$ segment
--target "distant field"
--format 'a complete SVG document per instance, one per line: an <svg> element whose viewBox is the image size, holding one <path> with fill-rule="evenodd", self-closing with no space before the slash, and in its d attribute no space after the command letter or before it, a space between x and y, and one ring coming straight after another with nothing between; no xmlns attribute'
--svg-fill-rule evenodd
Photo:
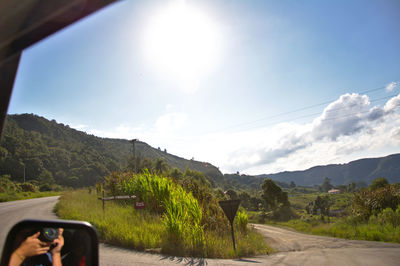
<svg viewBox="0 0 400 266"><path fill-rule="evenodd" d="M323 196L327 195L327 193L315 192L311 193L293 193L289 194L289 200L291 204L292 207L297 211L302 212L306 207L308 203L314 201L317 197L318 196ZM338 194L333 194L329 196L334 203L331 208L331 210L344 210L350 206L353 197L353 193L342 193Z"/></svg>

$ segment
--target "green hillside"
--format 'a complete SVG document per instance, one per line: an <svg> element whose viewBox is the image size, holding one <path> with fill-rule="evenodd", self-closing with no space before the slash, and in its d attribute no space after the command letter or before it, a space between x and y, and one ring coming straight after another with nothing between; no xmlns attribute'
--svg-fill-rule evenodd
<svg viewBox="0 0 400 266"><path fill-rule="evenodd" d="M32 114L23 114L19 115L8 115L3 134L0 149L0 175L11 175L11 180L23 181L24 175L24 164L26 180L34 180L45 179L60 185L78 187L92 185L101 180L113 171L123 170L127 167L129 159L132 155L132 145L128 140L101 138L73 129L66 125L58 123L54 120L50 121L45 118ZM208 163L184 159L152 147L145 143L138 141L136 145L136 154L144 158L154 159L161 158L172 167L176 167L183 171L187 168L203 172L213 184L222 183L222 174L216 167Z"/></svg>

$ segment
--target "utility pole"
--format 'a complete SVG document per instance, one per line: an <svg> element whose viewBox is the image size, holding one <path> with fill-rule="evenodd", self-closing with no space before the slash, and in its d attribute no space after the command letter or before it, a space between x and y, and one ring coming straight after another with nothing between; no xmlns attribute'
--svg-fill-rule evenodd
<svg viewBox="0 0 400 266"><path fill-rule="evenodd" d="M24 169L24 184L25 182L25 174L26 172L25 167L25 163L23 163Z"/></svg>
<svg viewBox="0 0 400 266"><path fill-rule="evenodd" d="M131 141L133 145L133 157L134 161L135 175L137 174L137 164L136 159L135 146L135 142L139 140L137 139L132 139Z"/></svg>

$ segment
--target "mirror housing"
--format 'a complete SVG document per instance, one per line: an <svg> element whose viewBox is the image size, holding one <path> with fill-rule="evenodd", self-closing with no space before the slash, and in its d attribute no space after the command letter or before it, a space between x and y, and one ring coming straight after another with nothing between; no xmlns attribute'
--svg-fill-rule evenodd
<svg viewBox="0 0 400 266"><path fill-rule="evenodd" d="M62 257L62 261L69 260L70 261L64 265L73 265L76 263L71 263L71 259L74 253L74 249L80 253L85 252L83 255L86 265L98 265L99 261L99 254L98 250L99 248L97 235L96 231L92 225L86 222L63 220L38 220L30 219L21 221L13 226L7 236L2 253L0 266L8 266L12 254L21 243L15 246L19 239L23 236L22 240L23 240L34 232L44 231L41 229L57 229L54 231L58 231L58 228L63 228L63 233L64 245L61 250ZM81 246L76 246L77 243Z"/></svg>

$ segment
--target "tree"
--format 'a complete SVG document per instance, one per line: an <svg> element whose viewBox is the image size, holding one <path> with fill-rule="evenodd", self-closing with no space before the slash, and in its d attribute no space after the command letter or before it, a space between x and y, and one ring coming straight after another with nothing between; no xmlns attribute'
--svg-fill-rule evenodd
<svg viewBox="0 0 400 266"><path fill-rule="evenodd" d="M151 172L153 168L153 161L149 158L144 158L141 162L138 168L138 171L143 173L146 169L147 170Z"/></svg>
<svg viewBox="0 0 400 266"><path fill-rule="evenodd" d="M313 201L307 204L309 205L306 206L306 210L308 214L311 214L316 215L318 212L319 209L321 217L322 222L324 219L324 215L328 217L328 222L330 222L330 208L333 204L333 202L328 195L324 197L319 196Z"/></svg>
<svg viewBox="0 0 400 266"><path fill-rule="evenodd" d="M290 204L288 200L288 198L287 193L282 191L282 189L278 186L270 179L265 179L262 185L262 198L264 199L266 206L268 210L273 211L277 209L278 207L283 206L289 206Z"/></svg>
<svg viewBox="0 0 400 266"><path fill-rule="evenodd" d="M161 158L157 158L154 162L154 169L157 174L161 174L168 171L168 167L169 168L167 163Z"/></svg>
<svg viewBox="0 0 400 266"><path fill-rule="evenodd" d="M295 182L293 181L291 181L290 184L290 188L295 188L296 186Z"/></svg>
<svg viewBox="0 0 400 266"><path fill-rule="evenodd" d="M247 191L244 191L240 192L238 196L241 201L241 204L244 208L249 209L251 207L250 198L251 198L249 194L249 193L245 192Z"/></svg>
<svg viewBox="0 0 400 266"><path fill-rule="evenodd" d="M231 189L228 190L224 193L228 195L230 199L238 199L238 197L237 192Z"/></svg>
<svg viewBox="0 0 400 266"><path fill-rule="evenodd" d="M188 168L187 167L184 173L184 179L193 179L197 181L202 185L206 186L207 187L211 187L211 185L209 181L207 179L205 175L201 172L194 170L192 170Z"/></svg>
<svg viewBox="0 0 400 266"><path fill-rule="evenodd" d="M369 186L370 190L376 190L376 189L385 187L385 186L389 185L389 183L385 178L381 177L380 178L376 178L376 179L372 181L371 185Z"/></svg>
<svg viewBox="0 0 400 266"><path fill-rule="evenodd" d="M352 182L348 184L347 191L350 192L355 192L356 191L356 187L357 187L355 182Z"/></svg>
<svg viewBox="0 0 400 266"><path fill-rule="evenodd" d="M174 180L178 181L182 179L183 175L183 174L178 168L174 167L175 168L172 168L169 174L171 178L172 177Z"/></svg>
<svg viewBox="0 0 400 266"><path fill-rule="evenodd" d="M331 182L331 179L327 177L326 176L322 185L321 184L321 189L323 192L327 192L334 187L333 186L330 182Z"/></svg>
<svg viewBox="0 0 400 266"><path fill-rule="evenodd" d="M53 185L55 182L52 173L46 170L43 170L41 174L39 176L38 180L40 185L48 184L49 185Z"/></svg>
<svg viewBox="0 0 400 266"><path fill-rule="evenodd" d="M390 208L395 211L397 207L400 203L400 186L394 185L388 185L374 190L364 188L354 194L353 205L353 213L367 221L371 215L378 213L387 208Z"/></svg>

